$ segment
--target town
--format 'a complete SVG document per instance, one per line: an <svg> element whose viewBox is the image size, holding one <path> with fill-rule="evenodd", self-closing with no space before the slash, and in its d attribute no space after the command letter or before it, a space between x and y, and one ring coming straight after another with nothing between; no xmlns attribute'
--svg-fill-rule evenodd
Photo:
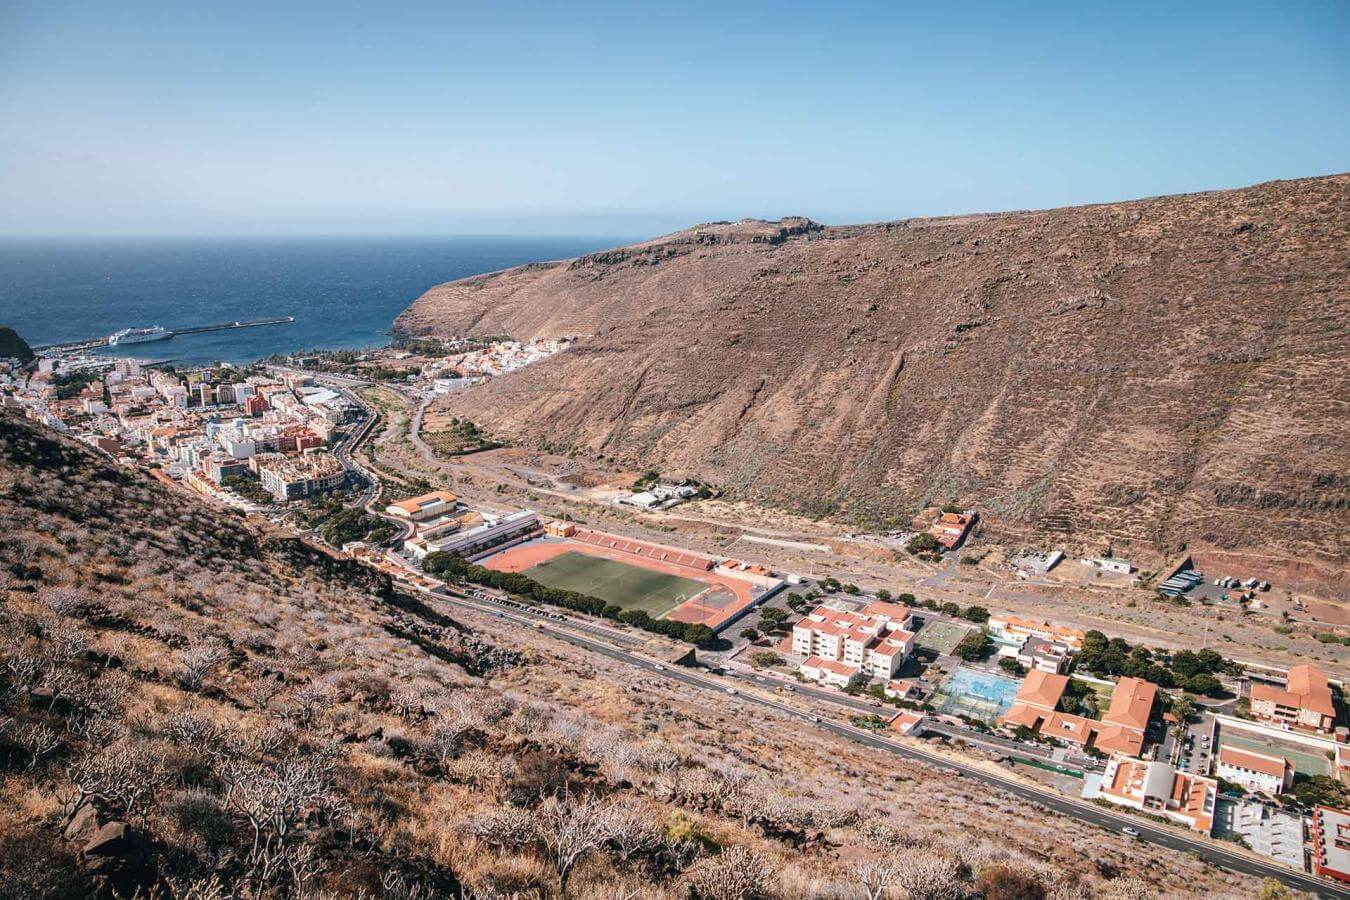
<svg viewBox="0 0 1350 900"><path fill-rule="evenodd" d="M623 649L655 655L657 667L693 666L723 679L728 693L760 693L810 709L810 722L832 717L903 746L927 745L996 766L1031 784L1138 817L1120 830L1138 837L1149 822L1224 842L1290 869L1350 884L1350 739L1340 683L1309 663L1282 669L1241 663L1206 647L1194 651L1138 646L1100 632L887 590L866 591L837 579L785 572L755 562L641 540L525 509L474 504L444 488L417 493L386 483L354 458L376 415L351 386L373 375L356 356L340 358L341 373L302 358L271 366L182 368L82 353L45 353L29 373L14 360L0 364L2 403L167 483L324 542L330 551L363 561L408 590L564 623ZM536 361L567 347L562 341L538 345L494 343L462 349L395 374L402 388L428 398ZM1157 576L1159 594L1252 604L1271 584L1252 578L1208 577L1183 557ZM887 537L917 556L937 560L968 545L981 516L976 509L948 508L926 529ZM1131 578L1134 566L1111 555L1066 561L1062 552L1026 550L1014 558L1018 577L1040 576L1062 564L1108 576ZM611 502L647 510L695 501L707 491L695 483L663 481L653 473ZM379 357L381 367L416 358L403 353Z"/></svg>

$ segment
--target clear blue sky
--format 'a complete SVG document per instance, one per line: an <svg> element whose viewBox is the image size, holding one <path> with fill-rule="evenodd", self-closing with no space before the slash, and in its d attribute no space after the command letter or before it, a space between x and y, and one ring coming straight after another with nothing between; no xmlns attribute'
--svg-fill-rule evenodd
<svg viewBox="0 0 1350 900"><path fill-rule="evenodd" d="M333 234L559 233L654 234L708 219L799 214L834 223L1114 200L1350 170L1350 2L797 3L455 2L19 2L0 1L0 234Z"/></svg>

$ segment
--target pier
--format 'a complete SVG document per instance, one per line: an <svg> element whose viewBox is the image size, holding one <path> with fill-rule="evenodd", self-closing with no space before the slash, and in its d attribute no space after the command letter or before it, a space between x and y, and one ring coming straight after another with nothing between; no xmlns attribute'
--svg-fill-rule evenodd
<svg viewBox="0 0 1350 900"><path fill-rule="evenodd" d="M287 324L293 323L296 319L292 316L270 318L244 321L240 320L229 322L189 327L170 330L168 339L181 335L193 334L225 330ZM109 346L109 337L104 337L43 345L32 347L36 351L47 351L62 350L71 351L93 349Z"/></svg>

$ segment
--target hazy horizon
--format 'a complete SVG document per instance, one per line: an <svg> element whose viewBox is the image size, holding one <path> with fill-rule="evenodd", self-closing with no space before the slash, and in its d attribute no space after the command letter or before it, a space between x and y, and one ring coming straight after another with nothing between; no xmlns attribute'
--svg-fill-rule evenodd
<svg viewBox="0 0 1350 900"><path fill-rule="evenodd" d="M1350 6L1341 3L1133 5L1111 8L1052 2L1028 8L976 2L956 12L864 2L841 9L798 3L694 4L672 9L593 1L582 5L413 3L394 14L305 3L249 8L141 2L108 7L19 2L0 8L0 198L7 212L0 235L8 238L223 237L654 236L712 220L802 215L830 224L1066 206L1217 189L1350 171Z"/></svg>

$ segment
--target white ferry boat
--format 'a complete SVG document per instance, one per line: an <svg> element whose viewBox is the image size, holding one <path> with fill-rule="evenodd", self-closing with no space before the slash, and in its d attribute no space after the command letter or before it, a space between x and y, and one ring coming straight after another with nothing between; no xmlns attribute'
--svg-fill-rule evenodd
<svg viewBox="0 0 1350 900"><path fill-rule="evenodd" d="M144 328L129 328L118 331L109 336L107 343L111 346L163 340L173 337L175 333L159 326Z"/></svg>

